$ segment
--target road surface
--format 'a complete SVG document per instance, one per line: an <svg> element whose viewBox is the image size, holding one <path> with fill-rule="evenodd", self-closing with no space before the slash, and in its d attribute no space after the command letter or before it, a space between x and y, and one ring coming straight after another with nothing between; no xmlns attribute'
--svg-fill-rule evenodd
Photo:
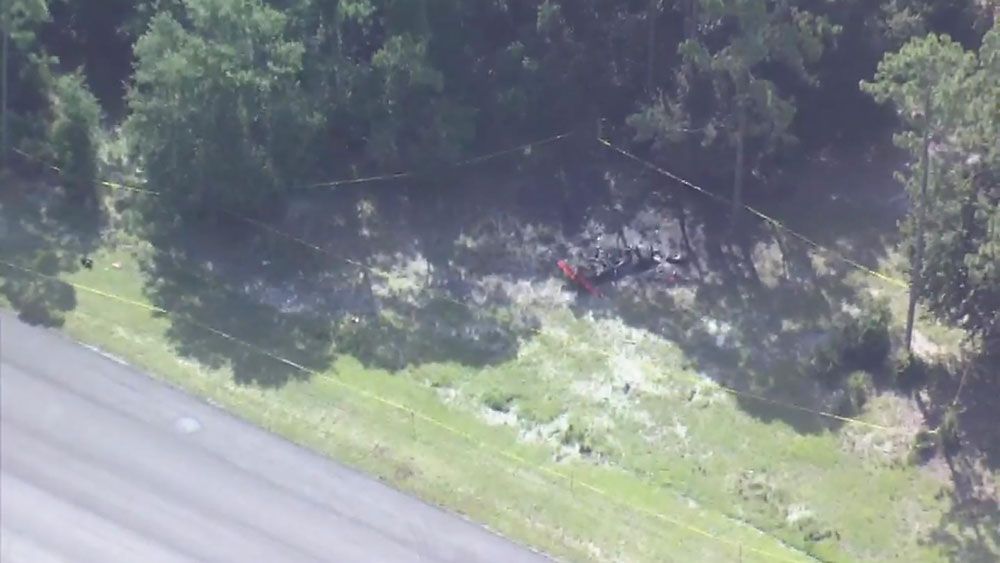
<svg viewBox="0 0 1000 563"><path fill-rule="evenodd" d="M314 561L363 562L541 562L547 560L475 525L390 488L381 483L296 446L75 343L59 333L26 326L9 313L0 311L0 559L4 562L177 562L184 561L281 562Z"/></svg>

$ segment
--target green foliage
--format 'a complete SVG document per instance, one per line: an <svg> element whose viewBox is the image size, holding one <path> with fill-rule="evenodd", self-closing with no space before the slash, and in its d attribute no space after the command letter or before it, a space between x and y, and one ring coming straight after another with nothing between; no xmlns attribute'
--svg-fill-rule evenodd
<svg viewBox="0 0 1000 563"><path fill-rule="evenodd" d="M0 5L0 33L2 37L2 75L0 79L0 95L2 102L0 109L0 161L6 166L9 148L13 145L25 145L25 141L39 143L44 139L44 134L36 124L40 119L48 85L39 79L47 67L48 60L36 41L36 30L50 18L46 0L4 0Z"/></svg>
<svg viewBox="0 0 1000 563"><path fill-rule="evenodd" d="M883 299L865 299L855 312L842 312L834 317L829 338L815 350L810 362L810 371L830 384L836 384L846 372L853 370L862 370L870 372L878 372L884 367L891 347L889 328L891 317L888 302Z"/></svg>
<svg viewBox="0 0 1000 563"><path fill-rule="evenodd" d="M926 429L922 429L915 435L909 456L909 460L911 464L918 465L926 462L932 457L938 448L938 434Z"/></svg>
<svg viewBox="0 0 1000 563"><path fill-rule="evenodd" d="M407 33L389 37L371 59L373 79L377 81L380 95L369 98L367 110L371 117L368 147L370 156L383 165L397 165L421 161L428 158L455 159L472 139L474 132L474 113L471 109L444 96L444 75L432 65L428 55L429 38L415 36Z"/></svg>
<svg viewBox="0 0 1000 563"><path fill-rule="evenodd" d="M1000 195L994 187L1000 178L1000 106L995 101L1000 98L1000 23L985 36L978 56L946 37L934 35L912 40L895 53L887 54L873 80L861 86L879 102L890 102L898 109L902 126L895 143L910 153L910 164L899 177L911 194L917 193L923 161L922 136L927 132L932 141L925 236L926 256L921 273L922 297L935 313L983 338L987 349L1000 338ZM912 218L903 227L909 247L915 244L915 231Z"/></svg>
<svg viewBox="0 0 1000 563"><path fill-rule="evenodd" d="M902 352L894 359L893 371L897 385L904 389L912 389L918 387L926 382L928 375L928 367L922 359L912 353Z"/></svg>
<svg viewBox="0 0 1000 563"><path fill-rule="evenodd" d="M135 44L136 67L133 86L128 95L131 112L127 125L129 136L151 182L183 204L252 208L258 207L308 167L309 145L315 139L316 123L313 111L305 101L299 79L304 51L303 43L285 38L286 16L256 0L185 0L185 24L163 11L152 19L146 32Z"/></svg>
<svg viewBox="0 0 1000 563"><path fill-rule="evenodd" d="M34 41L37 27L40 23L47 21L50 17L47 0L4 0L0 10L0 20L3 32L8 34L14 45L21 49L25 49Z"/></svg>
<svg viewBox="0 0 1000 563"><path fill-rule="evenodd" d="M581 419L574 417L568 424L561 436L561 443L565 446L576 448L579 453L585 456L599 455L603 453L607 453L608 444L606 440L592 425L587 423Z"/></svg>
<svg viewBox="0 0 1000 563"><path fill-rule="evenodd" d="M874 385L872 375L864 371L855 371L850 374L846 381L846 401L844 407L847 416L855 416L861 412L874 390Z"/></svg>
<svg viewBox="0 0 1000 563"><path fill-rule="evenodd" d="M935 27L938 22L960 21L971 32L978 30L986 21L992 21L991 7L989 1L971 0L882 0L871 3L875 9L871 23L880 34L885 44L894 49L911 39L935 32Z"/></svg>
<svg viewBox="0 0 1000 563"><path fill-rule="evenodd" d="M914 464L920 464L926 462L937 452L952 454L961 445L960 433L959 406L951 405L946 408L939 426L935 430L922 429L916 434L909 457L909 461Z"/></svg>
<svg viewBox="0 0 1000 563"><path fill-rule="evenodd" d="M814 349L812 354L808 359L807 371L829 385L835 385L843 374L841 355L839 350L836 347L835 339L831 336L824 342L819 345Z"/></svg>
<svg viewBox="0 0 1000 563"><path fill-rule="evenodd" d="M723 148L734 146L740 135L753 142L754 158L760 158L794 142L790 129L796 111L793 101L781 92L779 85L767 68L781 67L807 82L815 83L809 67L818 61L827 42L841 30L825 19L788 0L778 2L723 0L702 0L696 4L698 34L683 41L677 49L684 63L677 71L675 92L669 96L659 96L627 120L639 139L654 139L659 145L679 139L679 133L698 132L705 146L723 141ZM741 107L747 114L746 130L736 121Z"/></svg>
<svg viewBox="0 0 1000 563"><path fill-rule="evenodd" d="M482 402L489 408L494 411L504 413L508 412L517 397L514 393L498 388L490 388L482 397Z"/></svg>
<svg viewBox="0 0 1000 563"><path fill-rule="evenodd" d="M519 417L533 424L546 424L552 422L562 414L565 408L562 402L558 398L542 393L536 393L524 398L519 401Z"/></svg>
<svg viewBox="0 0 1000 563"><path fill-rule="evenodd" d="M945 411L938 431L940 439L940 447L947 452L951 452L958 448L960 444L960 434L959 411L957 405L951 405Z"/></svg>
<svg viewBox="0 0 1000 563"><path fill-rule="evenodd" d="M55 159L62 172L62 176L74 192L84 195L93 190L97 177L97 138L100 122L100 109L97 100L87 87L80 72L59 77L55 80L52 95L52 119L49 129L49 139Z"/></svg>
<svg viewBox="0 0 1000 563"><path fill-rule="evenodd" d="M837 338L843 364L853 369L878 370L884 366L891 346L889 334L889 325L892 318L887 300L864 300L857 315L845 315L839 323Z"/></svg>

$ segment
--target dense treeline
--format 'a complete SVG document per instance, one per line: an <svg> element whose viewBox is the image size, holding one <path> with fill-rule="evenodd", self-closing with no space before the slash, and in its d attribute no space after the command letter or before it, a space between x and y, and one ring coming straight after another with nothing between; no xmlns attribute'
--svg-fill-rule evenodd
<svg viewBox="0 0 1000 563"><path fill-rule="evenodd" d="M796 151L851 141L878 119L898 128L897 143L913 156L901 179L913 196L913 218L904 227L913 250L914 279L935 311L989 339L1000 333L1000 215L998 201L1000 114L1000 45L996 4L987 0L673 0L491 0L480 2L453 0L111 0L96 3L65 0L5 0L4 5L4 158L12 147L59 161L81 192L96 175L97 135L116 126L143 177L179 206L262 208L303 183L371 170L429 167L512 142L574 128L590 128L603 117L606 130L657 155L684 155L685 173L731 186L734 202L754 193Z"/></svg>

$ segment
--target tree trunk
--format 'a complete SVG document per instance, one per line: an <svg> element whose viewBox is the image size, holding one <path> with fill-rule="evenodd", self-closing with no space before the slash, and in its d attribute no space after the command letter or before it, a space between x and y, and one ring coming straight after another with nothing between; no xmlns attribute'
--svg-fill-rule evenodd
<svg viewBox="0 0 1000 563"><path fill-rule="evenodd" d="M909 298L906 323L905 343L907 352L912 354L912 339L916 306L921 291L924 248L924 227L926 215L927 192L929 180L931 111L930 94L929 89L925 95L924 112L926 122L923 134L923 153L922 174L920 192L916 207L917 215L915 250L914 262L911 266L911 277L909 291Z"/></svg>
<svg viewBox="0 0 1000 563"><path fill-rule="evenodd" d="M656 22L658 14L658 4L659 0L650 0L647 13L648 27L647 81L646 90L648 96L652 96L655 83L655 64L656 42Z"/></svg>
<svg viewBox="0 0 1000 563"><path fill-rule="evenodd" d="M2 109L0 109L0 169L6 169L7 165L8 141L8 127L7 123L8 115L8 28L7 14L8 8L7 4L8 0L0 0L4 4L0 10L0 16L2 16L2 56L2 69L0 69L0 97L2 97Z"/></svg>
<svg viewBox="0 0 1000 563"><path fill-rule="evenodd" d="M731 227L736 227L742 206L744 175L746 120L746 109L742 91L737 102L737 117L736 154L732 202L731 219Z"/></svg>

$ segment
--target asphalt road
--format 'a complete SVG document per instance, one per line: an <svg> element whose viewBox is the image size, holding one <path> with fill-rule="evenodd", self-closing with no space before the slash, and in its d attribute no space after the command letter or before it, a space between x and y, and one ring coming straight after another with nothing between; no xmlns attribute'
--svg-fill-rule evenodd
<svg viewBox="0 0 1000 563"><path fill-rule="evenodd" d="M239 420L76 343L58 333L27 326L8 313L0 311L0 559L4 562L145 562L205 561L262 562L328 561L349 562L540 562L546 559L505 540L476 525L399 492Z"/></svg>

